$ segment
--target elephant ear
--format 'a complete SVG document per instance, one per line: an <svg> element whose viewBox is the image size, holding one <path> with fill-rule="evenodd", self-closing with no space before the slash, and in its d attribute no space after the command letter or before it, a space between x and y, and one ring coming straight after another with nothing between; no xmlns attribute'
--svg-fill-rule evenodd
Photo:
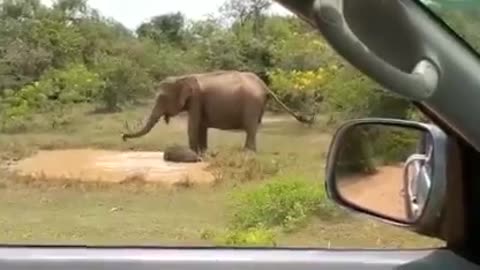
<svg viewBox="0 0 480 270"><path fill-rule="evenodd" d="M199 88L199 85L197 79L193 76L189 76L179 79L177 82L179 86L177 96L179 104L179 108L182 109L185 107L188 101L191 96L195 95Z"/></svg>

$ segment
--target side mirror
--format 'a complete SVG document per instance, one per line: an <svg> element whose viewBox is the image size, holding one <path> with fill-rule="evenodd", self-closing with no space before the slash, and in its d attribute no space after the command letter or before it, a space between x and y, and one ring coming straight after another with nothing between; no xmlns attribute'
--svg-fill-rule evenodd
<svg viewBox="0 0 480 270"><path fill-rule="evenodd" d="M398 226L408 227L412 230L427 234L438 226L440 220L445 198L446 180L446 159L447 135L440 129L434 125L411 121L392 119L373 118L349 121L338 129L330 146L327 160L326 175L326 187L328 196L339 205L368 215Z"/></svg>

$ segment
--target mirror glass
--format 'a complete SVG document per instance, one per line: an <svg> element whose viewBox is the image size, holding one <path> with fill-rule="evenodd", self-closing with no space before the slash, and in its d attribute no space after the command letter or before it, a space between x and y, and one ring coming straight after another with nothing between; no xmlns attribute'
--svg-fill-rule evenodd
<svg viewBox="0 0 480 270"><path fill-rule="evenodd" d="M374 212L378 215L385 216L407 223L414 222L421 214L430 190L430 185L433 148L431 135L424 130L411 127L381 124L360 124L347 129L338 143L337 154L334 167L335 187L337 192L344 201L352 205Z"/></svg>

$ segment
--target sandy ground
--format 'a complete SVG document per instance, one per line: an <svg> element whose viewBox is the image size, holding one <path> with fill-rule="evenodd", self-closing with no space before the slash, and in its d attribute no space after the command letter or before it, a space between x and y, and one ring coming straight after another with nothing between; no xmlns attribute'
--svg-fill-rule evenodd
<svg viewBox="0 0 480 270"><path fill-rule="evenodd" d="M21 175L29 175L35 178L56 180L55 179L82 181L94 181L121 182L134 178L149 182L160 182L167 185L186 184L209 184L214 183L214 176L206 170L208 164L204 162L194 163L173 163L163 161L163 152L127 152L86 149L73 149L67 150L41 151L30 157L13 164L11 168ZM343 197L355 204L362 205L377 212L399 218L405 218L405 211L402 196L402 166L386 166L378 169L378 173L371 175L354 176L341 180L339 189Z"/></svg>
<svg viewBox="0 0 480 270"><path fill-rule="evenodd" d="M40 151L36 154L28 158L19 161L10 167L21 175L29 175L36 178L53 179L68 179L80 181L94 181L121 182L134 178L149 182L160 182L168 184L177 184L187 181L191 183L212 183L215 179L210 173L205 170L208 164L203 162L195 163L173 163L163 161L163 152L124 152L89 149L72 149L70 150Z"/></svg>
<svg viewBox="0 0 480 270"><path fill-rule="evenodd" d="M193 184L197 183L208 184L215 182L214 176L206 170L208 164L204 162L196 163L180 163L164 162L163 157L163 152L153 152L129 151L125 152L90 149L70 149L66 150L38 151L35 155L11 164L8 167L20 175L29 176L38 179L57 179L81 181L110 182L120 182L132 179L139 179L149 182L160 182L168 184L175 184L188 182ZM271 123L289 121L295 121L292 116L266 113L262 121L264 123ZM185 128L187 116L183 114L178 116L169 128Z"/></svg>
<svg viewBox="0 0 480 270"><path fill-rule="evenodd" d="M356 176L342 180L339 189L341 192L342 197L355 204L363 206L368 209L373 210L378 213L391 216L402 219L406 218L404 202L402 196L403 182L402 174L403 174L401 166L384 166L386 167L377 168L378 172L376 174L364 176Z"/></svg>

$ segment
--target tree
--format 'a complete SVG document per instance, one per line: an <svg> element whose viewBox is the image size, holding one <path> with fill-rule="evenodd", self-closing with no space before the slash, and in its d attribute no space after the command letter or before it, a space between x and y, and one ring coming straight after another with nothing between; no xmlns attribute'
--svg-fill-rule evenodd
<svg viewBox="0 0 480 270"><path fill-rule="evenodd" d="M265 23L265 19L264 12L270 8L272 4L270 0L229 0L220 8L220 12L225 16L227 20L233 19L233 24L238 23L241 28L250 20L253 22L252 26L254 35L257 36L259 35Z"/></svg>
<svg viewBox="0 0 480 270"><path fill-rule="evenodd" d="M72 20L74 20L79 17L82 17L88 13L88 11L87 0L57 0L54 4L53 6L54 10L58 10L59 11L66 17Z"/></svg>
<svg viewBox="0 0 480 270"><path fill-rule="evenodd" d="M36 17L36 15L44 9L40 1L41 0L4 0L1 2L0 17L3 19L9 18L13 19L22 20Z"/></svg>
<svg viewBox="0 0 480 270"><path fill-rule="evenodd" d="M185 18L183 14L179 12L176 12L157 16L153 17L150 21L143 23L137 28L136 32L139 37L144 38L149 38L154 40L159 43L166 41L177 44L181 44L183 40L182 32L185 26Z"/></svg>

